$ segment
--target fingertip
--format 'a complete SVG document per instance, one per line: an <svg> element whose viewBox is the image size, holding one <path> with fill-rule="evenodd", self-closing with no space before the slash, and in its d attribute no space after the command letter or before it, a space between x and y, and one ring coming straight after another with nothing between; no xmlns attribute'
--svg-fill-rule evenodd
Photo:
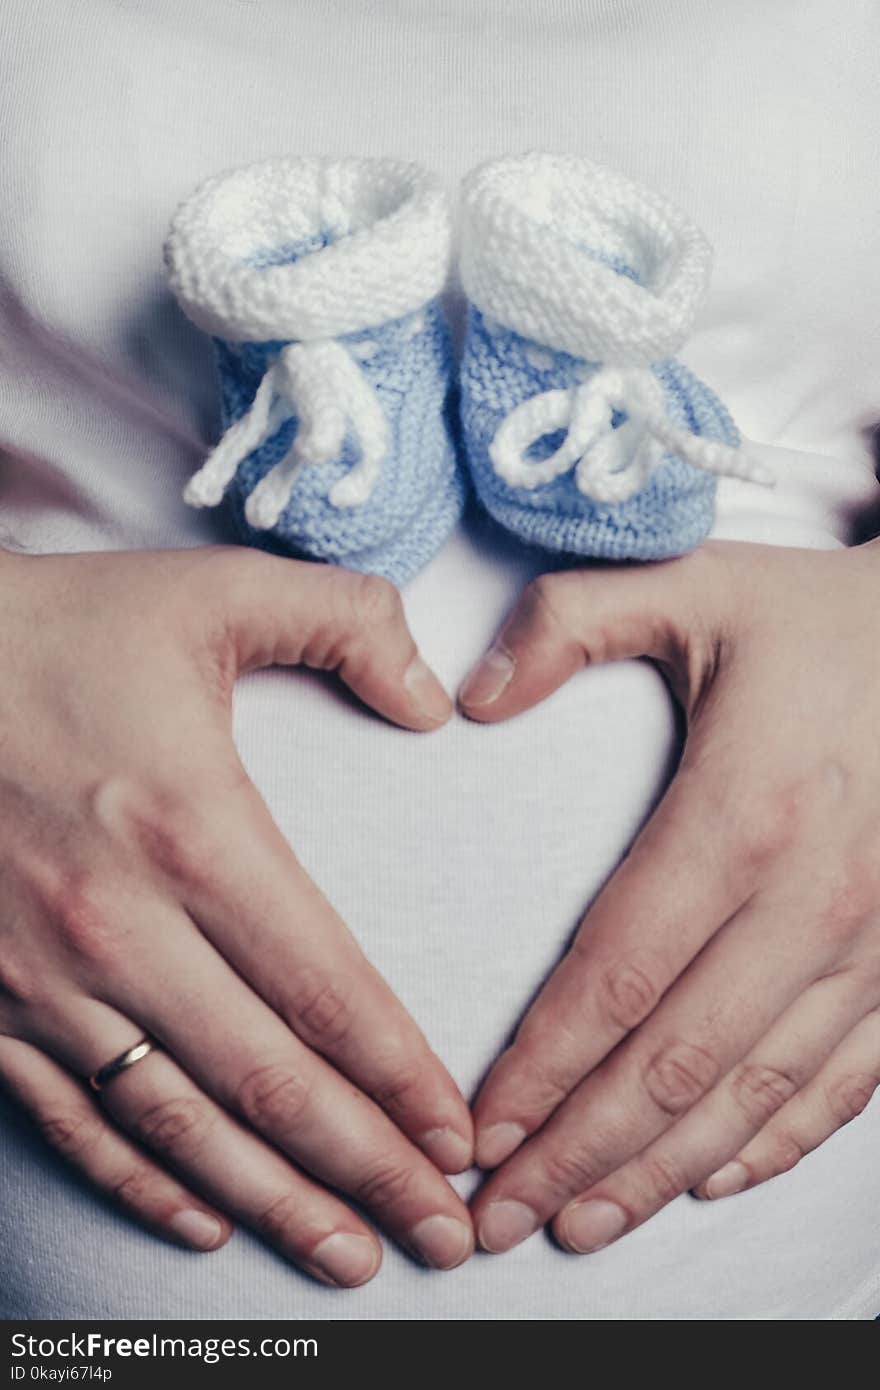
<svg viewBox="0 0 880 1390"><path fill-rule="evenodd" d="M618 1239L637 1222L631 1213L623 1208L617 1201L602 1197L589 1197L584 1200L572 1201L558 1213L552 1224L553 1235L563 1248L573 1254L591 1254L603 1249Z"/></svg>
<svg viewBox="0 0 880 1390"><path fill-rule="evenodd" d="M581 649L563 649L557 646L515 643L515 652L512 645L498 641L464 680L456 700L461 713L471 720L484 723L498 722L520 715L553 694L585 664Z"/></svg>
<svg viewBox="0 0 880 1390"><path fill-rule="evenodd" d="M420 655L416 654L404 673L403 682L415 711L421 720L427 721L424 732L445 724L453 714L454 706L445 689L437 677Z"/></svg>
<svg viewBox="0 0 880 1390"><path fill-rule="evenodd" d="M427 1216L415 1225L409 1235L409 1244L418 1257L434 1269L449 1270L457 1267L470 1258L474 1251L474 1233L470 1219L462 1220L455 1216L441 1212Z"/></svg>
<svg viewBox="0 0 880 1390"><path fill-rule="evenodd" d="M423 1151L440 1170L444 1175L454 1175L469 1169L473 1163L473 1141L449 1126L439 1126L429 1130L422 1135L420 1143Z"/></svg>
<svg viewBox="0 0 880 1390"><path fill-rule="evenodd" d="M380 1269L383 1254L381 1244L372 1233L339 1230L326 1236L311 1253L310 1257L304 1263L306 1269L324 1283L337 1287L349 1288L358 1287L370 1281Z"/></svg>
<svg viewBox="0 0 880 1390"><path fill-rule="evenodd" d="M473 1207L473 1218L480 1248L490 1254L502 1254L520 1244L536 1232L541 1224L538 1213L526 1203L515 1198L492 1195Z"/></svg>
<svg viewBox="0 0 880 1390"><path fill-rule="evenodd" d="M736 1194L744 1190L749 1180L749 1172L744 1163L737 1159L733 1159L708 1177L700 1186L707 1199L714 1200Z"/></svg>
<svg viewBox="0 0 880 1390"><path fill-rule="evenodd" d="M168 1230L177 1241L192 1249L207 1253L218 1249L230 1239L233 1229L230 1223L224 1220L215 1213L201 1209L187 1208L175 1213L168 1222Z"/></svg>
<svg viewBox="0 0 880 1390"><path fill-rule="evenodd" d="M458 692L458 706L467 716L479 721L484 721L491 718L498 701L513 680L516 670L515 658L509 650L500 643L495 643L485 654L481 660L466 678Z"/></svg>
<svg viewBox="0 0 880 1390"><path fill-rule="evenodd" d="M500 1166L520 1146L527 1136L525 1128L517 1122L496 1122L478 1130L475 1145L476 1161L478 1166L486 1171Z"/></svg>

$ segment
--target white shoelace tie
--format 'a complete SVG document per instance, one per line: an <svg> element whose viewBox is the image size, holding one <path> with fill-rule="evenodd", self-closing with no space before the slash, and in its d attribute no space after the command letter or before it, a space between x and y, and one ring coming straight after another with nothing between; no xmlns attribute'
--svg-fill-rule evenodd
<svg viewBox="0 0 880 1390"><path fill-rule="evenodd" d="M664 391L656 376L647 368L605 367L571 388L548 390L522 402L507 415L496 432L489 451L494 470L509 485L530 490L551 482L574 467L576 485L582 494L600 503L621 503L641 491L666 454L673 454L706 472L771 485L774 476L746 450L701 437L674 425L666 415ZM538 460L526 456L538 440L564 428L567 432L562 444L548 458ZM624 414L627 418L614 428L614 413Z"/></svg>
<svg viewBox="0 0 880 1390"><path fill-rule="evenodd" d="M267 369L248 412L229 427L200 470L189 481L184 496L189 505L206 507L218 505L242 460L271 437L293 415L297 420L296 434L286 455L263 477L245 501L247 522L257 530L275 526L288 504L296 480L303 467L335 461L340 457L349 426L357 439L361 455L356 463L329 491L330 504L340 509L358 507L370 498L389 448L388 424L378 396L351 352L334 339L290 343Z"/></svg>

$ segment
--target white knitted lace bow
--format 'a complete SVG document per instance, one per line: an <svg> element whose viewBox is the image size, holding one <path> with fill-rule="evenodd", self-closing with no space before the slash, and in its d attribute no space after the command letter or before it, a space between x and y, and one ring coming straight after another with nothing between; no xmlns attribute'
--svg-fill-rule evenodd
<svg viewBox="0 0 880 1390"><path fill-rule="evenodd" d="M242 461L282 427L291 416L297 418L296 434L286 455L267 472L247 498L244 511L249 524L259 530L275 526L287 506L295 483L303 467L334 461L340 457L349 424L359 443L359 460L329 491L330 504L341 509L365 504L374 489L389 446L389 426L378 396L351 353L335 340L289 343L265 372L249 411L229 427L200 470L192 476L183 495L190 506L207 507L218 505Z"/></svg>
<svg viewBox="0 0 880 1390"><path fill-rule="evenodd" d="M552 389L528 398L505 416L488 450L495 472L509 485L530 490L551 482L573 468L580 493L603 504L621 503L641 491L666 454L674 454L706 472L769 484L773 476L748 452L676 427L666 415L663 389L649 368L606 367L568 389ZM539 439L565 428L564 442L548 457L537 461L528 453ZM627 418L614 427L614 414L623 413Z"/></svg>

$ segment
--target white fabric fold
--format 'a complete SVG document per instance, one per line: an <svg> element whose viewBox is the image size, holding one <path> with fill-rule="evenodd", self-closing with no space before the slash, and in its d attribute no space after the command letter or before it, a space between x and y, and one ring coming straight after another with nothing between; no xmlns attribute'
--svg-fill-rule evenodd
<svg viewBox="0 0 880 1390"><path fill-rule="evenodd" d="M276 158L227 172L206 181L176 209L165 244L165 260L172 289L187 316L204 331L231 341L311 340L337 337L381 324L422 308L445 284L450 252L450 222L447 197L441 183L420 165L387 159ZM315 247L306 254L296 254L301 247Z"/></svg>
<svg viewBox="0 0 880 1390"><path fill-rule="evenodd" d="M483 312L524 337L579 358L608 365L645 366L675 354L685 340L710 281L712 251L700 229L667 199L611 170L578 156L535 153L493 160L472 171L463 183L461 277L468 298Z"/></svg>
<svg viewBox="0 0 880 1390"><path fill-rule="evenodd" d="M341 344L331 341L288 344L266 371L248 412L232 424L188 485L183 496L191 506L217 506L243 459L270 437L292 416L297 420L296 433L289 451L259 482L244 504L247 521L257 529L268 529L278 522L290 499L297 476L303 467L335 460L341 455L347 429L351 426L360 446L359 460L329 491L330 504L343 509L364 504L372 493L389 446L389 426L377 394L351 353Z"/></svg>

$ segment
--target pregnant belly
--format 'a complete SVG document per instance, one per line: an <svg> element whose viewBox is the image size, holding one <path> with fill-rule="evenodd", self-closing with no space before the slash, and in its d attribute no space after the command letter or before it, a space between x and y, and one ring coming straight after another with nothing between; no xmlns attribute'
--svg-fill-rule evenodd
<svg viewBox="0 0 880 1390"><path fill-rule="evenodd" d="M589 900L620 858L664 786L676 748L676 721L668 694L656 672L640 662L584 672L540 706L505 725L484 728L458 717L436 734L416 735L389 727L331 688L323 678L280 672L261 674L240 684L236 707L236 736L246 765L302 861L339 910L364 949L410 1009L467 1094L506 1038L524 1006L563 949ZM428 660L453 690L528 577L521 558L487 555L462 536L438 559L407 599L411 626Z"/></svg>

